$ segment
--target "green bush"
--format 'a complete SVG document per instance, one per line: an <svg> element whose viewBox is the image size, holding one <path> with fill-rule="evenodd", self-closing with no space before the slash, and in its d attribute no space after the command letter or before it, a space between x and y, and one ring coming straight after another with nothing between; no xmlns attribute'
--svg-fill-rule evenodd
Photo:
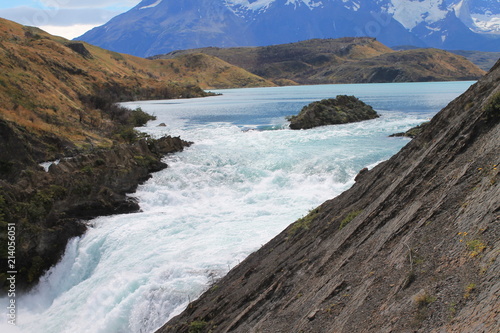
<svg viewBox="0 0 500 333"><path fill-rule="evenodd" d="M203 321L194 321L189 324L189 333L199 333L203 332L203 331L208 324L207 322Z"/></svg>
<svg viewBox="0 0 500 333"><path fill-rule="evenodd" d="M130 124L134 127L140 127L145 125L148 121L152 120L156 120L156 117L149 114L145 112L140 108L138 108L130 112L129 121Z"/></svg>
<svg viewBox="0 0 500 333"><path fill-rule="evenodd" d="M489 120L496 120L500 118L500 92L497 92L491 99L486 106L485 105L484 111L486 115Z"/></svg>
<svg viewBox="0 0 500 333"><path fill-rule="evenodd" d="M126 128L122 128L121 131L118 132L118 136L126 142L128 143L132 143L137 141L139 137L139 135L138 131L131 127L124 127Z"/></svg>

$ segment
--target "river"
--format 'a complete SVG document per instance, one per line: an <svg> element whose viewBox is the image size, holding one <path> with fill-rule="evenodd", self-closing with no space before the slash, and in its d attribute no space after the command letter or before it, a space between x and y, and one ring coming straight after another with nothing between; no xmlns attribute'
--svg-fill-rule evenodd
<svg viewBox="0 0 500 333"><path fill-rule="evenodd" d="M16 327L0 324L2 332L83 333L152 332L184 308L219 278L294 221L326 200L334 197L351 186L355 175L364 167L370 168L393 155L407 143L408 139L387 137L392 133L404 131L429 119L450 101L468 88L474 82L443 82L435 83L361 84L232 89L214 91L223 95L205 98L123 103L131 108L140 107L158 118L139 129L155 137L167 134L177 136L195 143L183 152L166 157L169 168L155 174L132 195L139 200L142 212L98 218L89 222L90 228L84 236L70 241L63 259L45 275L31 293L17 298L18 310ZM378 119L352 124L321 127L309 130L293 131L287 128L286 116L296 114L308 103L340 94L354 95L375 108L382 115Z"/></svg>

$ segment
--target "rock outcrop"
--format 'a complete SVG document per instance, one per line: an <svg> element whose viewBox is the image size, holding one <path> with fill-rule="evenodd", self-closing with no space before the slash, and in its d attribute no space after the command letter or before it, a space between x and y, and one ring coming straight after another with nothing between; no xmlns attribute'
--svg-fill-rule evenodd
<svg viewBox="0 0 500 333"><path fill-rule="evenodd" d="M390 135L389 137L406 137L413 138L417 136L429 123L430 122L425 122L412 128L404 132L395 133Z"/></svg>
<svg viewBox="0 0 500 333"><path fill-rule="evenodd" d="M499 184L500 118L500 61L486 76L437 114L426 128L391 159L360 175L352 188L322 205L288 228L233 269L197 300L191 303L183 313L169 321L158 332L426 332L500 332L500 256L500 188Z"/></svg>
<svg viewBox="0 0 500 333"><path fill-rule="evenodd" d="M376 111L370 106L353 96L339 95L334 99L326 99L312 103L304 107L297 116L292 116L288 118L291 129L307 129L320 126L329 125L342 124L378 118L379 116Z"/></svg>

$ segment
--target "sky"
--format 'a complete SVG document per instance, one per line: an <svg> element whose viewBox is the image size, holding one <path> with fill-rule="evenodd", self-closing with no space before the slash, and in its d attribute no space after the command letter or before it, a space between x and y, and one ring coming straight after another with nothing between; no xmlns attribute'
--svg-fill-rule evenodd
<svg viewBox="0 0 500 333"><path fill-rule="evenodd" d="M117 15L127 11L137 5L142 0L0 0L0 17L25 25L38 27L52 34L72 39L81 35L94 27L102 25Z"/></svg>

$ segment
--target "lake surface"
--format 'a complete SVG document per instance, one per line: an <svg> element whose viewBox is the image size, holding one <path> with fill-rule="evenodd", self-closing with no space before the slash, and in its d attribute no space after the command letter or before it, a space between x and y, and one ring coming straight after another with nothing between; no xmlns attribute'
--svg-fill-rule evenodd
<svg viewBox="0 0 500 333"><path fill-rule="evenodd" d="M153 136L174 135L196 143L185 151L164 158L170 167L157 173L131 196L138 198L142 211L138 213L98 218L89 222L91 226L86 235L71 241L61 262L49 271L32 293L18 297L18 328L0 326L3 332L72 332L112 333L125 332L152 332L181 311L221 276L308 211L350 187L356 174L364 167L372 167L396 153L409 139L387 137L392 133L404 131L427 120L470 86L473 82L446 82L442 83L418 83L331 85L219 90L222 96L194 99L124 103L131 108L139 107L158 117L141 130ZM375 108L382 115L379 119L345 125L327 126L309 130L293 131L288 129L285 116L297 114L304 105L320 99L334 97L339 94L354 95ZM157 127L164 122L167 127Z"/></svg>

